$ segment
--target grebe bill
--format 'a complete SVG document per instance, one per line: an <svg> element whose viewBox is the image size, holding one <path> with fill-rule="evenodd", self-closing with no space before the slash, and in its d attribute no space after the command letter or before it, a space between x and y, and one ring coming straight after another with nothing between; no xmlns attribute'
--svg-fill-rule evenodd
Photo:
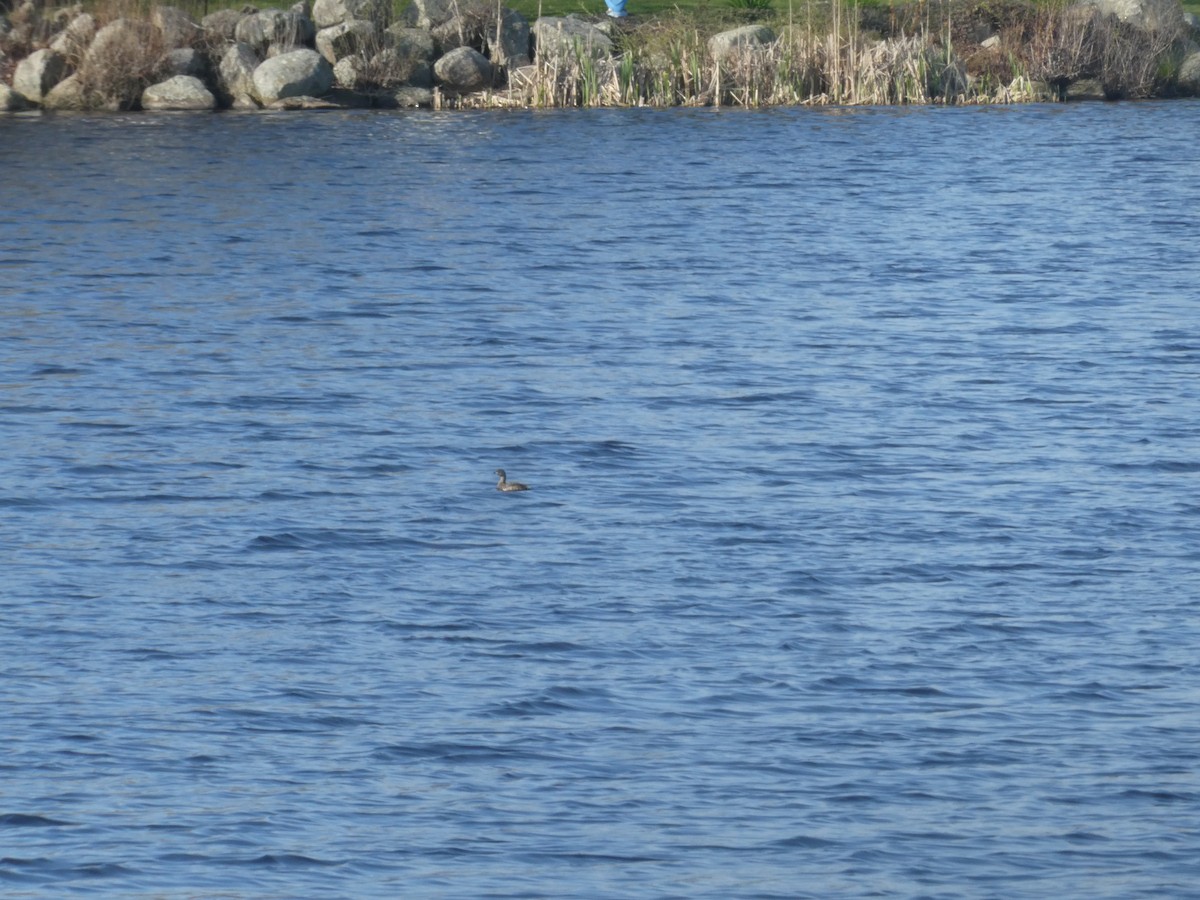
<svg viewBox="0 0 1200 900"><path fill-rule="evenodd" d="M497 485L497 490L504 492L526 491L530 488L524 484L516 482L507 482L505 470L501 469L496 469L495 474L499 476L499 481Z"/></svg>

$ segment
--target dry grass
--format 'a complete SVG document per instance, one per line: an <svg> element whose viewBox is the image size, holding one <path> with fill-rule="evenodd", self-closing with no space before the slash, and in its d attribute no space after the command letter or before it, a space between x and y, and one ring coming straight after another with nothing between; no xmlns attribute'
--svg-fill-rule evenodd
<svg viewBox="0 0 1200 900"><path fill-rule="evenodd" d="M1178 19L1164 12L1160 27L1141 29L1061 4L1036 6L1013 0L965 3L926 3L860 15L858 7L836 2L815 12L811 6L788 17L775 42L747 47L717 62L707 48L707 34L693 21L677 18L647 23L618 35L619 53L614 60L594 60L581 53L541 59L512 79L508 92L494 94L494 105L559 106L630 106L721 105L748 106L840 104L846 105L1004 103L1060 98L1067 84L1081 78L1098 78L1108 97L1146 97L1169 88L1170 61L1182 35ZM986 50L979 46L977 35L991 33L997 37ZM1153 0L1167 10L1176 9L1169 0Z"/></svg>
<svg viewBox="0 0 1200 900"><path fill-rule="evenodd" d="M625 37L619 58L594 60L582 55L540 60L512 86L528 106L624 106L725 105L750 107L804 104L870 104L955 103L982 99L970 95L965 68L951 53L916 35L869 41L855 28L823 33L792 27L771 43L750 45L715 61L702 34L694 29L644 29Z"/></svg>
<svg viewBox="0 0 1200 900"><path fill-rule="evenodd" d="M144 89L163 75L165 48L161 32L144 19L120 15L109 18L97 15L98 25L97 37L84 55L78 70L79 82L88 105L98 108L128 109L136 106Z"/></svg>

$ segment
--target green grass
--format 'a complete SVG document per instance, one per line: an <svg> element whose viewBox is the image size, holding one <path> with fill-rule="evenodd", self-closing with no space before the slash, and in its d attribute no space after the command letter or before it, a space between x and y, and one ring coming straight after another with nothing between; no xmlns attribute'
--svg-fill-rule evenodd
<svg viewBox="0 0 1200 900"><path fill-rule="evenodd" d="M821 20L833 3L840 3L843 9L876 7L885 10L895 7L912 7L922 4L922 0L754 0L750 4L744 0L627 0L627 9L635 22L651 19L682 19L703 26L734 26L751 21L805 21L812 12ZM501 0L503 5L515 9L532 21L540 14L559 16L573 14L594 18L604 16L606 9L605 0ZM241 8L247 0L173 0L177 4L199 17L223 7ZM83 0L89 7L115 4L148 9L150 5L161 0ZM287 5L286 0L250 0L262 8ZM1183 0L1183 8L1200 16L1200 0ZM409 0L392 0L397 15L408 6ZM1055 5L1072 0L1030 0L1035 4ZM753 8L769 2L769 9ZM980 6L988 0L975 0Z"/></svg>
<svg viewBox="0 0 1200 900"><path fill-rule="evenodd" d="M675 14L704 21L738 20L756 16L763 19L762 11L746 8L746 0L627 0L627 9L634 19L668 17ZM559 16L573 14L589 17L603 16L607 9L604 0L502 0L505 6L515 9L532 21L540 14ZM174 0L178 4L199 16L223 7L241 7L247 0ZM799 20L809 9L818 10L829 6L831 0L790 0L792 11ZM912 4L913 0L841 0L848 7L887 7L898 4ZM771 14L780 19L788 18L789 0L769 0ZM1200 0L1183 0L1183 8L1200 16ZM260 7L288 5L281 0L256 0ZM393 0L397 14L408 5L408 0ZM1041 2L1058 2L1058 0L1041 0ZM144 0L147 7L152 0Z"/></svg>
<svg viewBox="0 0 1200 900"><path fill-rule="evenodd" d="M737 3L730 0L627 0L627 10L634 18L667 16L676 13L705 20L714 20L737 15ZM506 5L519 11L531 21L539 15L561 15L575 14L590 17L604 15L606 8L604 0L507 0ZM828 6L831 0L791 0L791 7L797 18L810 7L815 9ZM895 4L889 0L858 0L857 5L851 0L844 0L847 6L874 7L886 8ZM789 0L770 0L772 12L780 19L788 16ZM1183 0L1183 8L1200 16L1200 0ZM402 6L405 0L399 0Z"/></svg>

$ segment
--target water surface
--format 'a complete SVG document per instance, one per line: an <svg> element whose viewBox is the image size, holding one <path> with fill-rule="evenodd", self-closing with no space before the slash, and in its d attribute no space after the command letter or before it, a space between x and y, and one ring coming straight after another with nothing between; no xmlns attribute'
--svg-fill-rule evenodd
<svg viewBox="0 0 1200 900"><path fill-rule="evenodd" d="M0 891L9 896L444 897L1188 897L1200 877L1200 798L1196 778L1200 691L1200 329L1197 319L1200 102L973 109L10 117L0 122L0 675ZM512 496L492 490L497 466L534 489Z"/></svg>

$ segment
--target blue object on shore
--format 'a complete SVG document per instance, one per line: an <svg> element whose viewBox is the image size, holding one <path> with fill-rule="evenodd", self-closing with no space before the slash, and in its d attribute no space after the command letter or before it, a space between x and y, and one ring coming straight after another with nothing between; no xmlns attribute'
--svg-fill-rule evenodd
<svg viewBox="0 0 1200 900"><path fill-rule="evenodd" d="M615 18L622 18L627 15L626 8L626 0L606 0L608 11L608 16Z"/></svg>

